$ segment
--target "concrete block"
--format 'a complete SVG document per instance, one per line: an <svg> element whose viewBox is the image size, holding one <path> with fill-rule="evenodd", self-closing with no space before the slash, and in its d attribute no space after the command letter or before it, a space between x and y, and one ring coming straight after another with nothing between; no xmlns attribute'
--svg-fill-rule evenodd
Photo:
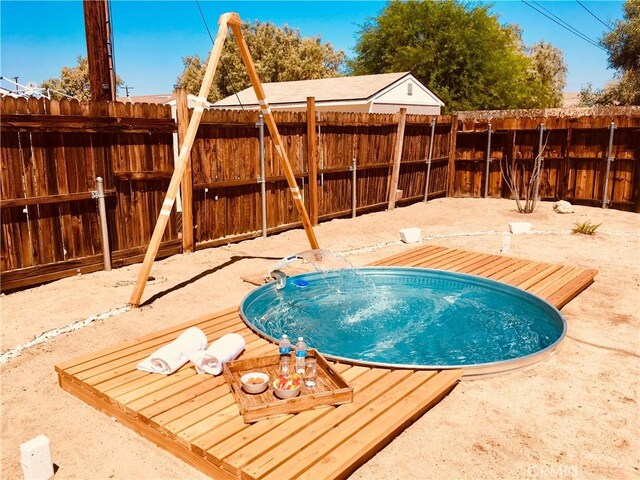
<svg viewBox="0 0 640 480"><path fill-rule="evenodd" d="M513 222L509 223L509 229L511 233L515 235L528 233L530 232L532 227L531 223L527 222Z"/></svg>
<svg viewBox="0 0 640 480"><path fill-rule="evenodd" d="M401 240L405 243L415 243L420 241L421 235L421 229L413 227L415 228L408 228L400 230L400 234Z"/></svg>
<svg viewBox="0 0 640 480"><path fill-rule="evenodd" d="M21 463L25 480L47 480L53 477L54 473L49 439L44 435L40 435L20 445L21 459Z"/></svg>

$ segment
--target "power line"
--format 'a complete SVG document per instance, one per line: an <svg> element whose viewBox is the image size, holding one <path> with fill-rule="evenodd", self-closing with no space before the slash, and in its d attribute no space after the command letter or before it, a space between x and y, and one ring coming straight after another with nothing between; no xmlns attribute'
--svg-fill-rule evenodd
<svg viewBox="0 0 640 480"><path fill-rule="evenodd" d="M212 44L214 46L215 42L207 23L206 18L201 7L199 0L195 0L203 22ZM224 72L224 74L229 82L230 77L222 59L221 55L219 61L219 62ZM243 105L240 99L237 91L236 90L235 95L240 106L242 110L245 110Z"/></svg>
<svg viewBox="0 0 640 480"><path fill-rule="evenodd" d="M209 36L212 43L213 45L214 43L214 39L209 28L204 14L200 4L198 0L196 0L196 3L202 19L207 32Z"/></svg>
<svg viewBox="0 0 640 480"><path fill-rule="evenodd" d="M581 2L578 0L575 1L585 10L597 20L610 30L614 29L607 23L602 20L589 9Z"/></svg>
<svg viewBox="0 0 640 480"><path fill-rule="evenodd" d="M606 50L595 41L584 34L578 30L571 26L555 15L547 10L543 7L539 5L543 10L547 11L550 15L532 5L526 1L522 0L523 3L536 11L571 33L577 36L591 45L596 47L606 52Z"/></svg>
<svg viewBox="0 0 640 480"><path fill-rule="evenodd" d="M549 14L558 21L571 31L598 48L602 48L597 40L595 40L589 37L581 31L569 24L561 18L549 10L537 1L531 1L536 5L543 10Z"/></svg>

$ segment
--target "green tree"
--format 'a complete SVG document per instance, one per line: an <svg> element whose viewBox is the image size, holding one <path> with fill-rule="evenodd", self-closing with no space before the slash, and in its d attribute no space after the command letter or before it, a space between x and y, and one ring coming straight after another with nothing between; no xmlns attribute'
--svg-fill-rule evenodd
<svg viewBox="0 0 640 480"><path fill-rule="evenodd" d="M522 41L520 28L512 25L501 26L496 15L489 14L490 5L460 3L453 0L440 1L428 0L422 1L410 0L405 2L393 1L384 8L378 17L369 20L361 27L355 49L356 57L349 63L353 74L368 74L410 71L445 102L446 110L529 108L546 106L548 94L543 87L545 80L526 52ZM557 77L552 71L550 77L558 84ZM542 48L536 48L535 53L542 52Z"/></svg>
<svg viewBox="0 0 640 480"><path fill-rule="evenodd" d="M269 23L255 22L250 24L246 22L242 26L243 35L251 53L258 75L262 82L271 82L314 79L339 76L345 59L344 52L337 50L329 43L323 43L320 37L302 37L299 31L286 26L281 28ZM235 42L232 38L227 38L213 84L208 96L209 101L216 101L250 86L250 81ZM198 55L183 57L184 69L177 82L185 87L190 93L197 94L203 78L206 65Z"/></svg>
<svg viewBox="0 0 640 480"><path fill-rule="evenodd" d="M640 104L640 0L626 0L624 7L624 19L617 22L612 30L603 36L601 43L608 51L609 59L609 66L617 70L614 81L610 83L602 90L595 89L589 84L583 88L580 94L581 105L588 106L599 104L634 105Z"/></svg>
<svg viewBox="0 0 640 480"><path fill-rule="evenodd" d="M73 97L79 100L90 100L91 96L90 87L88 61L86 57L78 56L76 67L69 67L65 66L61 70L60 78L51 78L43 81L39 87L50 89L51 98L59 99L66 98L65 96ZM118 76L116 76L116 86L122 85L124 81Z"/></svg>
<svg viewBox="0 0 640 480"><path fill-rule="evenodd" d="M528 50L532 63L534 76L540 85L540 90L538 96L543 107L561 107L563 102L563 97L562 93L566 83L567 68L562 51L550 44L545 42L540 42L531 46Z"/></svg>

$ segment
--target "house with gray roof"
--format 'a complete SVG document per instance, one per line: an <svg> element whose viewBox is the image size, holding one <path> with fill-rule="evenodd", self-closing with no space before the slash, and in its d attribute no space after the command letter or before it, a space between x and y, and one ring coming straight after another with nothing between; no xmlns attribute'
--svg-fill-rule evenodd
<svg viewBox="0 0 640 480"><path fill-rule="evenodd" d="M311 80L265 83L263 85L267 100L272 110L302 111L306 109L307 97L314 97L317 111L357 112L362 113L395 113L402 107L407 108L407 113L418 114L439 115L444 104L440 99L409 72L373 75L351 76ZM212 108L231 109L258 109L259 105L252 87L250 87L214 103Z"/></svg>

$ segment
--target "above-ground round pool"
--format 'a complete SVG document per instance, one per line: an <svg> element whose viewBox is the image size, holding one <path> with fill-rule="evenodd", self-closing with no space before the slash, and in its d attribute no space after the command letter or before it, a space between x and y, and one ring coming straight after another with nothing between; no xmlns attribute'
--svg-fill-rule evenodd
<svg viewBox="0 0 640 480"><path fill-rule="evenodd" d="M523 367L547 358L558 348L566 332L566 323L559 311L544 300L518 288L487 279L458 273L416 268L373 267L308 273L287 277L285 287L277 290L274 282L264 285L249 294L241 304L241 314L246 323L259 334L276 342L284 332L294 340L302 335L306 342L330 359L358 364L399 368L430 369L463 368L467 378L503 372Z"/></svg>

